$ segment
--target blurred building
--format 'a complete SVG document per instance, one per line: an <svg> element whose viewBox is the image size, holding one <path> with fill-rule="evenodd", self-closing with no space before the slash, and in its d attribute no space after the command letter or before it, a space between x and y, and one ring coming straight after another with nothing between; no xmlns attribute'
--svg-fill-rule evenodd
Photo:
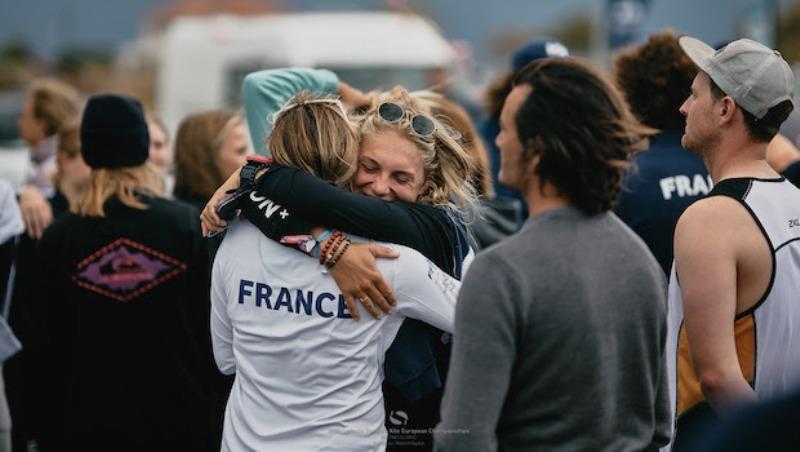
<svg viewBox="0 0 800 452"><path fill-rule="evenodd" d="M374 11L289 13L274 8L266 9L239 7L233 12L226 9L198 7L209 2L186 1L186 7L160 10L139 38L124 46L117 59L117 66L124 71L141 74L136 81L151 77L154 97L152 104L160 113L172 131L188 113L215 108L236 108L241 105L240 92L242 79L247 73L262 69L295 66L321 67L333 70L344 80L362 90L388 88L398 83L415 90L427 87L434 73L455 61L456 52L434 23L417 14Z"/></svg>

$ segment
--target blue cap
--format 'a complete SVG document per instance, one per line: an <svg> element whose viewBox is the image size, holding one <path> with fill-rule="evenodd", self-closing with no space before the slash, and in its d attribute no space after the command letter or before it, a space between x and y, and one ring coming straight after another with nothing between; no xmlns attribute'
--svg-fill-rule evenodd
<svg viewBox="0 0 800 452"><path fill-rule="evenodd" d="M569 56L569 51L566 46L557 40L549 39L538 39L530 42L516 51L512 58L512 69L516 71L533 61L539 59L553 57L565 57Z"/></svg>

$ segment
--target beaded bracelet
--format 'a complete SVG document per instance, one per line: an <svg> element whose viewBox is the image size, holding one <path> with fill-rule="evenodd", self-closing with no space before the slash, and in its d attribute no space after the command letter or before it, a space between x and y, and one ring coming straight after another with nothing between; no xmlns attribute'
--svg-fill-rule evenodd
<svg viewBox="0 0 800 452"><path fill-rule="evenodd" d="M334 257L326 262L325 265L327 269L331 269L341 258L345 253L349 247L351 243L349 240L345 239L342 243L344 244L336 250L336 253Z"/></svg>
<svg viewBox="0 0 800 452"><path fill-rule="evenodd" d="M332 252L344 238L343 234L337 230L333 232L333 233L322 247L320 255L319 262L322 265L328 260L332 257Z"/></svg>
<svg viewBox="0 0 800 452"><path fill-rule="evenodd" d="M333 244L336 240L337 236L334 234L333 236L329 237L327 241L323 244L322 245L320 252L320 264L324 261L324 257L328 252Z"/></svg>
<svg viewBox="0 0 800 452"><path fill-rule="evenodd" d="M330 251L328 257L326 260L325 265L327 268L331 268L336 261L338 261L342 254L345 247L345 245L349 244L349 240L343 236L342 238Z"/></svg>

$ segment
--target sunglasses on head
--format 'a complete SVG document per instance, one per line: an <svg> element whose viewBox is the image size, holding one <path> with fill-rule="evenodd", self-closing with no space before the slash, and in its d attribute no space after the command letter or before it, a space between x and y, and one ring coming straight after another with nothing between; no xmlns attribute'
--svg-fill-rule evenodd
<svg viewBox="0 0 800 452"><path fill-rule="evenodd" d="M378 113L383 120L389 123L396 123L400 121L406 113L403 107L398 104L391 102L383 102L378 109ZM418 135L425 137L431 136L435 131L436 127L434 122L429 116L418 114L411 118L411 129Z"/></svg>
<svg viewBox="0 0 800 452"><path fill-rule="evenodd" d="M294 108L300 106L312 104L332 104L338 106L343 117L347 117L346 111L340 100L336 98L331 98L324 97L320 98L314 98L305 100L298 102L293 98L288 101L276 112L272 115L271 122L274 124L281 115Z"/></svg>

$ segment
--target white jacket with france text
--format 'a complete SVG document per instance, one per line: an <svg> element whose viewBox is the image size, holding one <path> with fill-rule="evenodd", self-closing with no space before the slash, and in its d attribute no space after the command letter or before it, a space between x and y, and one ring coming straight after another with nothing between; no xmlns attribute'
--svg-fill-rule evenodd
<svg viewBox="0 0 800 452"><path fill-rule="evenodd" d="M403 246L382 244L400 253L399 259L378 259L378 268L397 299L397 305L390 315L376 321L359 305L361 320L353 321L333 277L322 274L323 267L315 259L265 238L255 226L245 221L233 221L216 257L213 268L211 326L215 359L220 370L227 374L237 373L226 409L222 450L297 451L383 451L386 445L382 391L384 354L394 339L405 317L415 318L448 332L453 332L455 303L460 283L440 270L419 253Z"/></svg>

